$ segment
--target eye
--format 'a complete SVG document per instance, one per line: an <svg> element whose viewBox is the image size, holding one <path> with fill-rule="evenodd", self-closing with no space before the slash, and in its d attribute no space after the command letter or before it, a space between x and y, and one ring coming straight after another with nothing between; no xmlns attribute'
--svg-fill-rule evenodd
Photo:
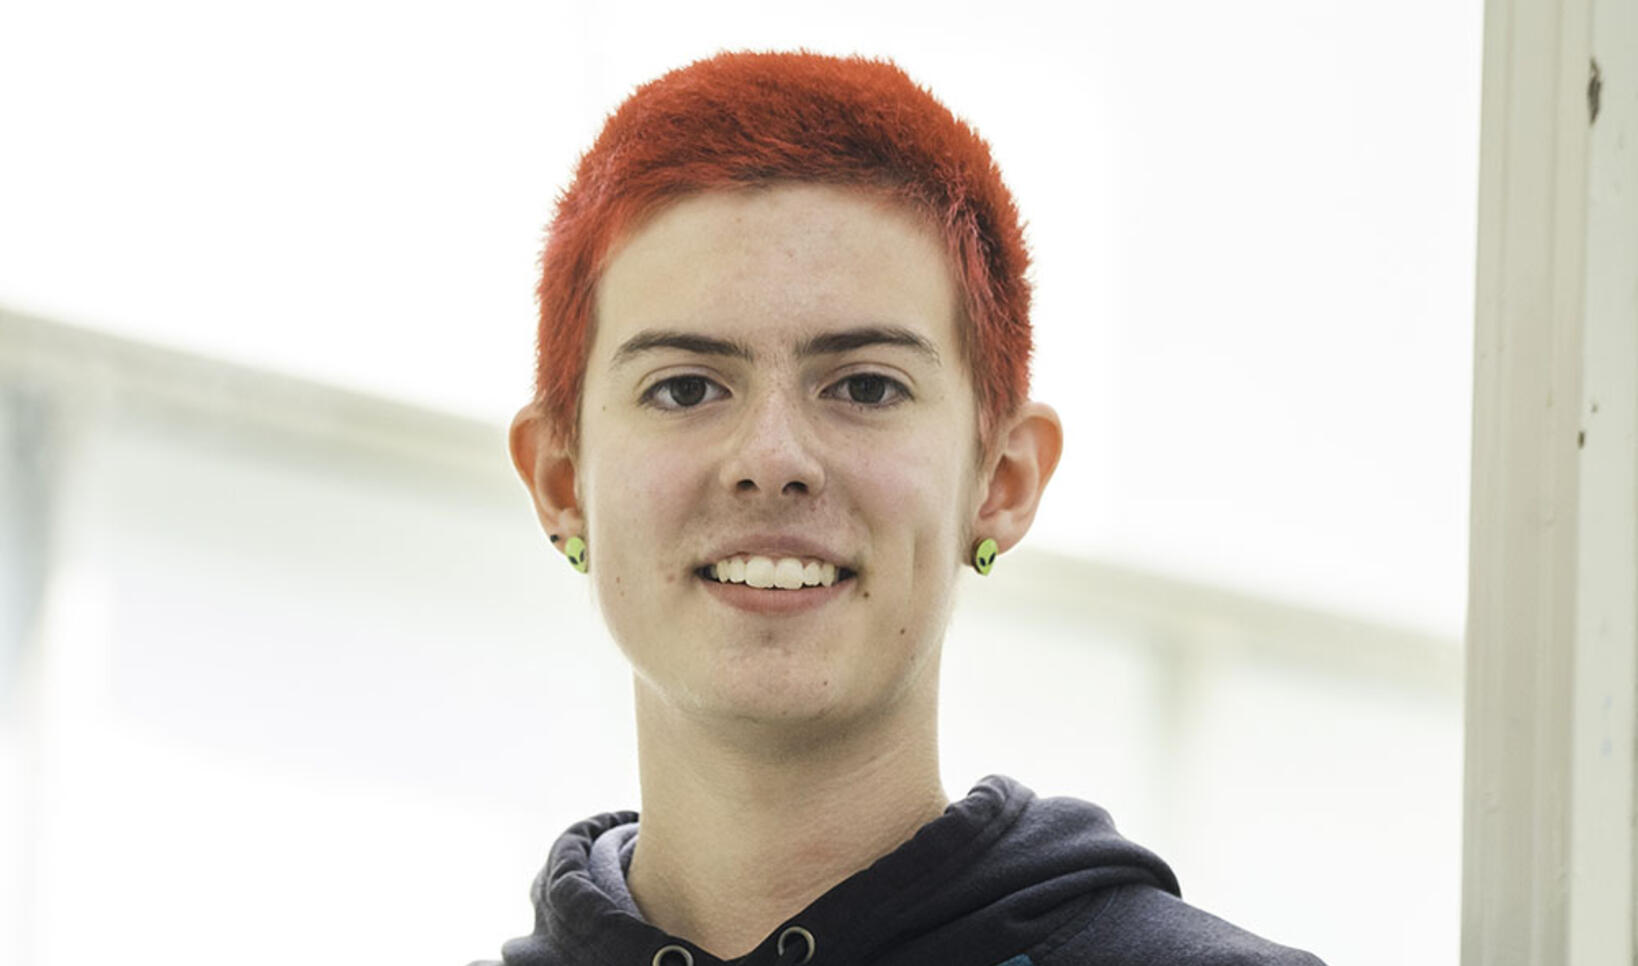
<svg viewBox="0 0 1638 966"><path fill-rule="evenodd" d="M644 403L666 411L678 411L694 408L706 401L711 392L715 390L720 394L725 394L726 390L712 380L700 375L684 375L661 380L647 389L640 398Z"/></svg>
<svg viewBox="0 0 1638 966"><path fill-rule="evenodd" d="M833 396L840 390L841 398L857 405L878 408L886 408L911 397L909 391L901 382L885 375L874 373L861 373L841 379L821 395Z"/></svg>

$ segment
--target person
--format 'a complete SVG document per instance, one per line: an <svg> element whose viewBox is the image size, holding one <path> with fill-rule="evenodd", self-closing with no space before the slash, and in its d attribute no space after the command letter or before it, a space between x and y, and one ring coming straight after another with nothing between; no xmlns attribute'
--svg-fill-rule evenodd
<svg viewBox="0 0 1638 966"><path fill-rule="evenodd" d="M962 567L985 573L1026 535L1060 456L1063 430L1053 408L1027 398L1030 339L1028 259L1018 213L983 140L890 61L799 52L720 52L639 87L609 118L558 203L543 253L535 395L510 426L510 454L550 540L591 583L600 612L633 670L641 810L602 813L565 831L533 886L534 932L503 944L506 966L705 966L737 964L1316 964L1314 957L1263 940L1182 902L1176 877L1160 858L1118 835L1105 811L1079 799L1038 797L1012 777L991 774L952 804L940 784L936 727L940 651Z"/></svg>

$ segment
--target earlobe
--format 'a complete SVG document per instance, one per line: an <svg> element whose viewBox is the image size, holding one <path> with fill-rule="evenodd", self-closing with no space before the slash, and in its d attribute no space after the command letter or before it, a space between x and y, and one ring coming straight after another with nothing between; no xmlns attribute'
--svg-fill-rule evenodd
<svg viewBox="0 0 1638 966"><path fill-rule="evenodd" d="M572 454L566 449L537 404L531 402L516 413L509 432L509 449L514 467L530 496L543 528L555 544L561 546L561 540L571 535L585 535L585 521L577 493L575 461Z"/></svg>
<svg viewBox="0 0 1638 966"><path fill-rule="evenodd" d="M1055 411L1045 403L1029 402L999 432L998 450L985 480L984 496L974 519L974 532L994 539L1000 552L1005 552L1022 540L1032 523L1045 489L1059 462L1063 441L1061 421Z"/></svg>

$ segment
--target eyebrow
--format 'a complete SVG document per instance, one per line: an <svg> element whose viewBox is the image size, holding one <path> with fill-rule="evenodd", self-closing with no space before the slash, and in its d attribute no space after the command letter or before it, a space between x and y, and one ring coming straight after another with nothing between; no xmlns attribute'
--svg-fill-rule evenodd
<svg viewBox="0 0 1638 966"><path fill-rule="evenodd" d="M840 331L821 334L804 340L796 346L796 355L801 358L841 353L868 346L883 345L906 347L922 355L935 365L941 362L936 346L923 336L906 328L891 326L863 326ZM662 349L673 349L696 354L734 358L754 363L754 353L746 343L676 330L645 330L627 340L614 354L613 365L618 368L644 352Z"/></svg>

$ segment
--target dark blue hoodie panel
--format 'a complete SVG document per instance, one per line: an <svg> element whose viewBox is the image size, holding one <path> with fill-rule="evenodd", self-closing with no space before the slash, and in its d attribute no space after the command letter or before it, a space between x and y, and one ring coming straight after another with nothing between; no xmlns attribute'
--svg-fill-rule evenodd
<svg viewBox="0 0 1638 966"><path fill-rule="evenodd" d="M1142 886L1129 886L1111 890L1103 896L1096 914L1061 937L1053 937L1029 952L1030 966L1324 966L1321 960L1309 953L1273 943L1189 904L1169 892Z"/></svg>
<svg viewBox="0 0 1638 966"><path fill-rule="evenodd" d="M1011 778L992 774L893 851L834 887L774 929L756 950L727 963L688 941L668 934L619 907L596 882L588 860L597 835L638 818L634 812L606 813L572 827L559 839L533 890L536 915L533 933L503 945L503 966L650 966L658 950L673 944L688 950L696 966L770 966L779 958L775 939L789 926L800 926L815 938L814 966L1250 966L1323 966L1313 956L1270 943L1183 902L1173 872L1158 856L1119 835L1105 810L1075 798L1040 798Z"/></svg>

